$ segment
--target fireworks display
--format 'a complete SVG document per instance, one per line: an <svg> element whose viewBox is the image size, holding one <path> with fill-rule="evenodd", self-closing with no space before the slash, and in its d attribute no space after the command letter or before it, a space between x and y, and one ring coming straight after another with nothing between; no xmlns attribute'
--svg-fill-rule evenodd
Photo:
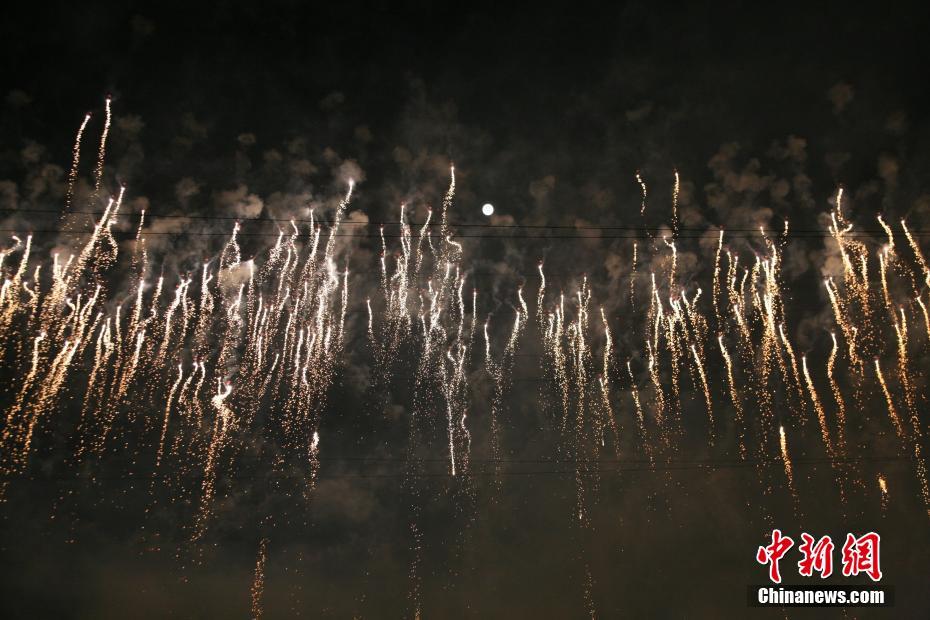
<svg viewBox="0 0 930 620"><path fill-rule="evenodd" d="M580 7L348 6L307 3L76 6L13 5L0 26L9 72L0 106L0 449L0 617L492 618L795 617L780 597L755 601L754 591L889 593L898 616L927 617L925 549L930 545L930 215L922 70L929 46L919 14L848 5L841 12L749 5L717 9L634 1L584 12ZM850 606L824 610L824 617L873 618L883 613Z"/></svg>
<svg viewBox="0 0 930 620"><path fill-rule="evenodd" d="M74 244L45 260L33 250L39 233L12 235L1 253L0 332L9 376L2 435L3 500L17 480L35 475L35 458L54 441L71 447L60 471L93 479L96 466L112 469L116 453L129 474L143 474L147 506L141 527L157 538L154 516L166 502L187 514L185 550L193 556L217 522L217 503L243 480L239 472L258 441L276 446L268 461L272 473L288 473L296 491L310 503L328 450L323 421L332 384L345 366L346 342L368 343L375 391L389 389L397 373L414 372L408 426L403 488L408 497L413 556L410 567L409 612L419 618L423 554L418 515L427 499L422 483L431 457L441 455L453 502L469 521L481 492L499 493L507 462L502 447L515 362L524 347L540 351L541 392L556 435L551 462L570 467L574 488L573 508L566 516L581 538L597 536L590 511L602 492L601 480L637 462L661 471L694 459L683 446L702 445L707 467L744 463L756 470L761 502L786 493L795 512L804 511L805 481L797 467L822 467L830 471L841 503L851 495L889 510L888 481L872 462L854 457L863 441L861 419L884 428L893 457L910 464L910 480L897 480L897 489L915 488L929 516L930 505L919 403L926 397L912 361L930 345L930 332L909 334L908 324L926 323L923 283L930 283L930 273L919 244L903 220L896 230L878 216L887 243L871 248L843 215L842 191L837 194L826 237L839 255L844 271L824 280L834 322L829 354L794 352L783 249L791 234L758 231L755 257L728 246L726 230L707 232L717 242L705 258L713 267L710 295L702 295L701 282L678 268L678 248L690 235L673 240L644 228L631 245L630 292L596 289L581 272L570 289L552 290L544 263L510 294L509 311L482 309L489 303L470 275L468 234L458 238L454 220L456 183L454 167L438 215L429 210L421 224L409 220L409 207L401 204L392 235L380 224L377 294L364 300L365 321L346 321L360 302L354 288L371 289L350 272L352 246L338 243L353 195L353 181L332 211L282 225L271 246L245 262L239 245L244 225L235 221L222 247L190 273L168 276L148 249L144 211L132 236L118 243L113 232L130 188L120 187L85 232L79 229L72 196L87 117L80 126L61 224ZM269 537L260 538L251 593L252 615L261 617ZM111 108L107 100L93 189L101 192ZM584 607L593 613L596 581L581 545ZM473 470L476 432L482 439L480 471ZM666 269L637 276L637 260ZM261 514L264 527L285 515ZM880 498L864 482L877 476ZM878 265L880 288L868 275ZM646 184L637 172L645 210Z"/></svg>

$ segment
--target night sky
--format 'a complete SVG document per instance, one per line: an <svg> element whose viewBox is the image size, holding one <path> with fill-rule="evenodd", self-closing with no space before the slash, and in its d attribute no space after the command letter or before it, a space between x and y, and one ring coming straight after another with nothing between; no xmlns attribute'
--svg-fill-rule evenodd
<svg viewBox="0 0 930 620"><path fill-rule="evenodd" d="M191 277L191 307L202 309L202 264L211 264L216 307L232 302L244 271L227 265L223 247L239 221L241 258L261 266L295 217L302 253L309 248L311 210L326 234L351 181L355 187L333 250L340 283L348 268L344 338L305 426L280 427L293 401L269 392L248 405L248 344L224 348L225 318L165 350L154 326L142 348L151 370L133 377L119 399L94 386L96 327L47 407L29 378L37 323L0 294L0 403L3 413L0 612L3 617L149 618L304 617L314 618L915 617L930 616L930 522L918 472L929 451L930 325L916 300L930 305L929 282L899 223L904 220L924 252L930 252L930 98L926 9L845 4L661 6L650 2L483 11L465 4L382 6L220 2L169 6L129 2L113 7L16 3L0 22L4 80L0 93L0 246L4 278L14 278L23 253L11 237L33 234L28 279L41 263L40 290L52 290L52 256L79 253L109 200L125 187L120 213L110 223L119 258L69 288L85 302L99 283L103 292L92 312L128 321L139 275L137 228L145 210L146 286L163 276L162 313L180 280ZM754 555L776 527L798 540L802 531L842 542L847 532L882 534L882 584L895 587L895 609L753 609L746 606L746 587L768 579ZM432 207L432 245L451 248L437 228L454 165L456 189L447 215L464 283L465 330L475 327L455 397L439 379L450 357L424 355L419 295L431 295L427 275L410 283L411 332L386 356L390 312L381 281L382 223L389 274L402 251L401 204L416 236ZM715 320L712 286L720 229L724 254L739 255L738 278L777 246L785 340L764 360L762 315L746 315L752 342L742 347L737 319ZM206 451L178 449L183 406L161 431L177 373L204 359L210 367L202 396L203 438L215 437L217 379L230 382L234 429L215 455L215 490L206 518L200 515ZM709 426L699 369L686 346L676 367L664 343L658 356L670 434L664 434L645 344L651 337L651 272L666 310L702 294L686 336L702 353L715 424ZM543 335L562 290L572 322L577 291L590 291L590 357L566 401ZM826 231L837 208L862 236L871 311L841 302L856 334L839 325L823 279L833 277L845 301L855 296L836 240ZM888 310L879 279L879 255L886 241L877 214L895 227ZM90 110L70 215L64 216L75 133ZM608 414L598 405L606 335L601 308L612 336ZM40 411L26 462L17 461L19 419ZM94 169L108 95L113 109L99 193ZM454 439L459 471L450 475L448 411L454 404L467 414ZM739 408L731 398L718 331L736 359ZM847 425L826 373L834 333L840 343L836 365ZM757 436L746 460L739 457L738 407ZM458 318L454 286L442 310L451 354ZM37 376L52 375L65 336L51 337ZM781 561L786 583L816 583L797 574L797 548ZM757 396L754 376L769 363L769 410ZM824 446L818 404L834 442L847 432L843 456ZM777 427L787 429L794 479L786 478ZM904 372L896 338L904 315L909 338ZM547 277L543 309L537 311L540 261ZM485 364L484 321L498 373ZM868 578L833 575L827 583L867 584ZM873 357L888 377L888 398L876 380ZM48 316L67 316L67 304L49 302ZM862 379L853 371L856 346L865 357ZM645 412L646 438L638 430L636 398ZM105 427L99 449L77 455ZM810 363L813 391L795 366ZM265 565L256 604L256 563ZM668 241L676 244L674 287ZM160 432L174 449L159 455ZM887 398L905 427L896 431ZM515 318L524 327L509 345Z"/></svg>

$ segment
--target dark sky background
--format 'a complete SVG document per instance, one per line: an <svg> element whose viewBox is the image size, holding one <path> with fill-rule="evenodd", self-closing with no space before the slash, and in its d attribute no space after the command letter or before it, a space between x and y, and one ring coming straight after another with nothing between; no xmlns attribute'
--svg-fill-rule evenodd
<svg viewBox="0 0 930 620"><path fill-rule="evenodd" d="M930 230L930 99L926 10L912 7L747 3L677 6L622 1L611 6L477 10L466 4L383 6L219 2L168 6L128 2L112 7L15 3L0 22L4 98L0 129L0 200L6 228L48 231L58 221L27 210L60 208L75 132L86 110L94 111L84 152L85 192L106 94L113 94L114 119L105 177L108 188L127 185L127 211L155 214L150 230L182 233L150 240L168 275L184 273L219 251L223 238L184 236L184 227L157 214L243 217L247 230L275 232L271 218L306 216L306 204L333 205L350 177L360 181L352 208L358 221L396 221L402 201L421 222L428 204L439 205L453 161L459 183L452 221L481 224L480 204L491 201L498 211L492 223L571 226L640 224L638 170L650 187L645 223L656 228L668 223L674 169L682 176L682 224L709 234L680 244L683 281L709 289L716 226L821 229L838 185L846 188L850 219L871 230L876 212ZM927 617L928 523L907 461L884 465L895 492L884 514L873 485L842 507L826 464L796 468L802 518L796 517L784 487L763 495L752 468L616 472L603 476L589 531L572 527L573 478L556 474L477 476L471 484L447 480L443 461L428 463L413 500L403 481L411 382L403 369L389 387L374 385L363 314L350 317L351 340L322 422L325 451L318 488L306 503L267 476L256 446L228 479L210 534L200 550L184 544L191 510L181 501L145 515L147 480L126 447L114 450L93 482L66 472L58 430L48 432L31 477L13 482L0 514L0 614L9 617L245 617L259 539L268 536L265 606L267 617L410 617L411 503L420 506L422 617L584 617L584 564L592 573L595 606L600 617ZM745 587L766 577L753 555L774 524L792 535L879 531L886 582L897 587L894 612L748 610ZM582 273L591 275L595 298L617 319L620 357L642 360L623 304L631 250L630 240L467 240L466 259L501 338L510 324L518 284L535 299L537 261L545 257L552 289L574 290ZM531 325L514 369L501 442L508 459L554 459L559 439ZM788 244L785 269L792 300L790 329L801 351L824 363L833 318L820 279L837 266L827 241L815 239ZM378 240L361 240L351 254L355 303L377 287ZM473 456L489 457L483 408L489 389L476 372ZM879 437L866 412L859 412L863 454L888 454L886 428ZM691 436L681 447L681 458L714 459L733 455ZM266 252L268 238L243 241L244 257ZM226 233L230 221L194 220L190 226ZM752 257L753 242L734 238L728 247ZM552 469L537 462L504 466L515 471ZM702 403L689 397L684 414L703 415ZM60 240L36 235L43 256ZM629 418L630 396L625 391L617 414ZM816 422L803 428L811 446L817 438ZM636 459L635 440L623 444ZM441 440L429 456L442 458Z"/></svg>

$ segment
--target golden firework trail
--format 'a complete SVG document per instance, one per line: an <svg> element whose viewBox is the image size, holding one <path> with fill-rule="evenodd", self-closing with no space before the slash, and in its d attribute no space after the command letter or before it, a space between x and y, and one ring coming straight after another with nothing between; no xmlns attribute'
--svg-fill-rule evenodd
<svg viewBox="0 0 930 620"><path fill-rule="evenodd" d="M647 342L648 360L648 367L654 390L655 419L657 424L662 430L662 436L664 443L668 444L667 428L664 427L664 419L666 408L666 400L659 374L658 364L649 342Z"/></svg>
<svg viewBox="0 0 930 620"><path fill-rule="evenodd" d="M795 353L789 339L784 332L784 325L779 323L778 330L781 341L788 355L791 373L790 378L785 372L786 381L793 381L792 385L796 387L797 392L799 396L799 402L803 403L805 399L799 373L797 361Z"/></svg>
<svg viewBox="0 0 930 620"><path fill-rule="evenodd" d="M619 432L610 398L610 378L612 365L613 347L613 339L603 307L601 307L600 312L605 334L605 338L602 368L599 378L599 382L601 390L601 401L600 406L596 408L598 423L602 433L605 425L610 429L611 437L615 450L619 451ZM603 435L600 444L604 445Z"/></svg>
<svg viewBox="0 0 930 620"><path fill-rule="evenodd" d="M910 246L921 268L926 285L930 288L930 268L927 263L922 251L909 230L904 219L902 219L900 223Z"/></svg>
<svg viewBox="0 0 930 620"><path fill-rule="evenodd" d="M889 290L887 278L887 263L890 251L890 249L886 247L879 254L880 275L881 279L883 298L886 310L893 315L893 304Z"/></svg>
<svg viewBox="0 0 930 620"><path fill-rule="evenodd" d="M675 290L676 286L677 251L674 241L669 242L666 237L663 237L663 241L667 247L669 247L671 251L671 263L669 273L669 291Z"/></svg>
<svg viewBox="0 0 930 620"><path fill-rule="evenodd" d="M721 292L720 281L720 258L723 245L724 231L722 228L719 233L718 246L715 254L712 293L712 301L717 328L720 329L722 324L722 319L719 307L719 300Z"/></svg>
<svg viewBox="0 0 930 620"><path fill-rule="evenodd" d="M537 306L536 310L537 324L540 329L544 329L544 325L547 317L546 315L544 303L546 287L546 280L544 270L544 264L541 259L538 263L538 270L540 281L537 293L536 306Z"/></svg>
<svg viewBox="0 0 930 620"><path fill-rule="evenodd" d="M647 188L646 184L641 175L639 171L636 171L635 178L641 189L642 195L640 214L643 217L646 208L647 192Z"/></svg>
<svg viewBox="0 0 930 620"><path fill-rule="evenodd" d="M738 438L740 459L745 460L747 456L745 441L746 430L742 402L737 390L733 374L733 362L724 344L722 334L718 334L718 343L726 366L727 382L731 399L735 412L735 419L738 429Z"/></svg>
<svg viewBox="0 0 930 620"><path fill-rule="evenodd" d="M890 226L883 219L881 214L877 214L877 220L885 232L888 238L887 251L893 251L895 246L893 232Z"/></svg>
<svg viewBox="0 0 930 620"><path fill-rule="evenodd" d="M164 417L155 466L157 470L159 466L163 455L165 438L166 437L170 418L170 414L173 397L183 377L183 366L179 364L178 369L178 376L176 380L169 391L165 409ZM193 372L188 378L188 383L194 375ZM185 382L185 388L189 385Z"/></svg>
<svg viewBox="0 0 930 620"><path fill-rule="evenodd" d="M691 345L691 350L700 378L704 396L708 417L709 429L710 427L711 444L714 440L714 420L709 387L703 364L694 345Z"/></svg>
<svg viewBox="0 0 930 620"><path fill-rule="evenodd" d="M881 508L883 513L887 511L889 499L889 495L888 486L885 477L879 472L877 479L880 493L881 501Z"/></svg>
<svg viewBox="0 0 930 620"><path fill-rule="evenodd" d="M636 277L638 244L634 240L630 276L630 286L629 299L631 308L635 308L635 279Z"/></svg>
<svg viewBox="0 0 930 620"><path fill-rule="evenodd" d="M906 434L894 404L892 396L888 388L886 381L882 372L879 359L877 357L874 361L874 365L876 376L879 382L886 401L889 418L893 425L898 436L902 443L906 441Z"/></svg>
<svg viewBox="0 0 930 620"><path fill-rule="evenodd" d="M268 539L263 537L260 541L259 546L251 589L251 616L253 620L259 620L262 618L264 609L263 604L263 600L265 580L265 566L267 558L267 549Z"/></svg>
<svg viewBox="0 0 930 620"><path fill-rule="evenodd" d="M897 335L898 351L898 371L899 381L902 387L906 406L912 418L917 416L917 399L915 387L911 381L911 374L908 367L908 348L907 319L903 307L899 309L900 315L899 320L894 321L893 326ZM916 435L920 436L920 425L918 422L914 427Z"/></svg>
<svg viewBox="0 0 930 620"><path fill-rule="evenodd" d="M808 369L806 356L802 356L802 366L805 380L809 393L810 398L817 416L823 442L828 455L832 459L834 455L834 449L830 434L825 412L818 395Z"/></svg>
<svg viewBox="0 0 930 620"><path fill-rule="evenodd" d="M835 376L835 367L838 350L838 346L835 333L831 331L832 347L831 351L827 364L827 373L831 388L833 394L837 404L838 442L841 456L845 454L846 450L846 407L845 400L840 389Z"/></svg>
<svg viewBox="0 0 930 620"><path fill-rule="evenodd" d="M918 304L921 310L924 319L924 323L928 341L930 341L930 312L929 314L927 308L924 304L920 295L915 297L915 300Z"/></svg>
<svg viewBox="0 0 930 620"><path fill-rule="evenodd" d="M779 441L782 459L785 473L788 482L789 490L796 501L797 493L794 483L792 463L789 455L786 436L784 426L779 426Z"/></svg>
<svg viewBox="0 0 930 620"><path fill-rule="evenodd" d="M832 277L828 277L824 281L833 310L836 322L840 327L849 346L848 351L850 362L857 369L862 368L863 363L856 351L855 343L858 329L849 322L845 317L839 302L837 290Z"/></svg>
<svg viewBox="0 0 930 620"><path fill-rule="evenodd" d="M88 123L91 118L91 113L87 112L78 130L72 152L72 164L69 172L68 185L65 202L65 212L70 210L74 194L74 187L78 177L78 166L79 166L82 137Z"/></svg>
<svg viewBox="0 0 930 620"><path fill-rule="evenodd" d="M630 380L631 392L634 402L636 419L642 445L651 464L654 465L654 460L652 447L648 439L645 423L645 418L641 401L635 378L632 372L629 359L626 365Z"/></svg>
<svg viewBox="0 0 930 620"><path fill-rule="evenodd" d="M94 172L95 186L95 195L100 189L102 182L106 152L106 144L111 124L111 97L107 96L106 100L104 126L101 137L98 152L97 164Z"/></svg>

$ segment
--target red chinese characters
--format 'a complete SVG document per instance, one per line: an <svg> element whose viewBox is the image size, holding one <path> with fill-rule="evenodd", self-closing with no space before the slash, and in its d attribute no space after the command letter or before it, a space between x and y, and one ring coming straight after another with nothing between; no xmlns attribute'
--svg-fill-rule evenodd
<svg viewBox="0 0 930 620"><path fill-rule="evenodd" d="M846 578L864 573L877 583L882 577L880 565L880 535L873 531L858 537L849 532L842 547L842 575ZM816 571L823 580L832 575L834 570L833 557L835 546L830 536L823 536L818 539L807 533L802 533L798 549L802 557L797 563L800 577L812 577ZM795 544L791 537L783 535L780 529L773 529L771 537L771 544L758 547L756 557L757 563L769 566L769 577L772 583L781 583L782 579L779 562Z"/></svg>
<svg viewBox="0 0 930 620"><path fill-rule="evenodd" d="M833 554L834 544L829 536L824 536L815 542L814 537L806 533L801 534L802 542L797 549L804 555L798 563L799 575L808 577L812 576L814 571L820 573L821 578L828 578L833 572Z"/></svg>
<svg viewBox="0 0 930 620"><path fill-rule="evenodd" d="M847 576L855 576L861 573L865 573L874 581L879 581L882 576L879 559L880 547L880 537L878 533L870 532L858 538L852 534L848 534L842 549L842 575Z"/></svg>
<svg viewBox="0 0 930 620"><path fill-rule="evenodd" d="M781 530L775 529L772 533L772 543L765 547L759 547L757 552L756 559L761 565L769 564L769 574L770 580L774 583L781 583L781 578L779 567L779 561L793 545L794 541L790 537L782 536Z"/></svg>

